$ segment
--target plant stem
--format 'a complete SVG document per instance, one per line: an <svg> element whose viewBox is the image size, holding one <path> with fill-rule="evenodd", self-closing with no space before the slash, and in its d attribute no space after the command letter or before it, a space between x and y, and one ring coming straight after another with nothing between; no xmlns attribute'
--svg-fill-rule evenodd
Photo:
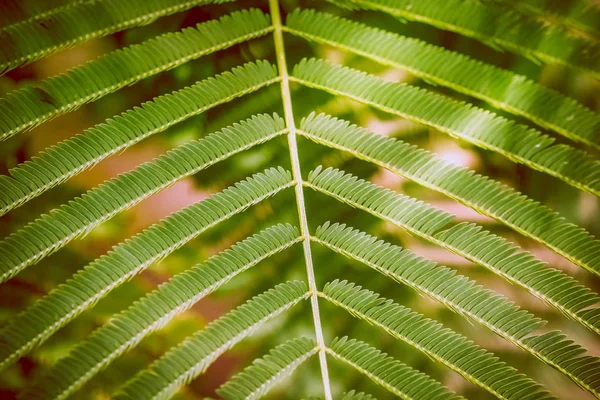
<svg viewBox="0 0 600 400"><path fill-rule="evenodd" d="M281 89L286 125L289 130L288 137L288 142L292 167L293 177L296 183L295 189L301 234L303 238L303 246L313 319L319 355L320 366L324 390L325 400L332 400L328 371L324 339L322 330L318 300L318 293L315 278L311 250L311 243L306 214L303 190L303 183L299 160L296 136L296 132L289 86L289 77L287 67L282 28L281 18L278 0L269 0L269 7L274 29L274 40L278 67L281 78Z"/></svg>

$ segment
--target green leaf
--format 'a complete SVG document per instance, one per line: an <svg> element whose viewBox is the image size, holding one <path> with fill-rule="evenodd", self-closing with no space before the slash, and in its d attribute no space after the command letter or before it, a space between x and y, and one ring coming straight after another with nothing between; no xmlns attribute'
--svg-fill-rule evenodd
<svg viewBox="0 0 600 400"><path fill-rule="evenodd" d="M0 175L0 212L7 236L0 243L0 278L7 300L18 312L4 308L0 330L0 370L43 343L23 368L6 369L9 389L28 399L105 396L133 364L142 371L119 390L117 399L190 397L176 392L208 368L224 352L297 303L310 298L310 309L285 320L285 329L315 338L289 340L226 383L219 392L228 399L261 397L308 358L318 353L319 371L309 371L302 383L318 386L324 399L373 400L373 396L353 391L340 395L348 381L327 367L336 359L353 367L382 387L380 393L408 399L459 399L455 394L438 382L408 365L411 359L396 360L367 343L345 338L328 343L324 337L344 336L344 326L335 326L335 313L321 319L320 306L326 300L409 344L497 398L536 400L553 398L543 387L465 337L377 294L338 279L317 290L323 272L335 273L326 259L312 258L313 241L364 264L484 326L525 351L512 355L539 359L600 398L600 360L562 333L545 329L546 322L455 271L347 226L327 223L311 233L312 218L337 219L337 209L323 209L318 195L304 197L308 187L370 214L485 267L534 295L600 335L600 299L596 293L501 237L418 200L382 188L338 170L317 168L304 180L307 165L341 165L370 174L382 167L460 202L545 245L600 277L600 241L543 205L500 183L405 143L371 133L329 116L310 114L297 128L295 120L331 97L325 91L424 125L548 174L591 194L600 196L600 160L586 148L600 149L600 118L594 109L594 78L600 78L600 26L587 0L328 0L346 9L340 15L358 20L365 16L390 32L313 10L292 10L279 0L270 0L260 10L223 0L0 0L0 74L91 39L168 18L132 32L139 41L48 79L44 61L3 77L0 91L13 90L0 99L0 141L6 140L4 175ZM236 153L208 183L239 180L259 166L286 165L294 172L271 168L177 212L113 247L57 287L45 281L65 281L59 268L17 277L19 272L157 192L198 172L200 181L215 171L203 170ZM276 60L277 68L266 61L252 62L169 94L157 89L156 98L33 155L31 150L37 139L16 135L103 97L149 77L185 64L193 59L240 44L212 58L227 67L260 57ZM159 342L151 342L159 359L144 369L134 353L110 365L143 340L203 298L264 259L302 241L302 255L293 253L273 276L250 273L252 291L261 294L191 336L163 355ZM207 129L186 130L172 140L178 147L71 200L47 207L41 216L30 214L45 204L41 198L4 217L11 210L148 137L219 105L228 106L206 115ZM76 339L82 322L61 329L85 312L92 320L99 310L90 310L107 294L221 222L227 222L211 234L209 253L231 248L175 276L125 309L113 301L108 307L120 310L87 337ZM311 52L335 59L339 52L416 76L418 86L441 85L446 97L432 90L392 82L323 61L300 60L291 76L287 66ZM556 66L535 66L520 57L493 55L494 65L458 53L462 48L482 46L469 38ZM292 186L296 200L261 206L239 221L235 215ZM485 103L528 120L524 126L456 99ZM319 97L296 99L289 81L309 87L320 89ZM285 118L261 114L205 137L208 132L265 110L281 108ZM569 216L589 223L588 195L572 192L581 199L581 216L568 206ZM298 225L276 225L246 239L249 233L272 217ZM392 33L399 31L417 37L443 37L444 48ZM302 278L265 291L279 275ZM244 100L237 98L267 87L279 92ZM565 136L558 139L527 127L531 122ZM343 114L354 108L331 101L324 106ZM392 18L416 21L398 30ZM244 301L237 284L229 300ZM272 138L286 135L286 140L254 148ZM270 41L246 42L269 33ZM577 397L570 386L558 393ZM291 385L287 395L304 395ZM360 379L355 389L374 383ZM324 145L315 147L297 135ZM73 261L61 253L55 260ZM215 4L195 11L195 5ZM170 83L158 78L160 88Z"/></svg>
<svg viewBox="0 0 600 400"><path fill-rule="evenodd" d="M332 250L358 261L395 280L406 285L485 327L551 366L562 372L579 385L595 395L600 397L600 359L592 356L581 356L588 351L563 335L548 336L536 334L547 322L516 306L503 296L498 295L450 269L426 258L420 257L409 250L392 245L367 234L343 225L327 223L318 228L314 240ZM536 336L543 336L547 338L536 346L530 346ZM560 355L553 354L553 350L558 348L565 349ZM586 371L579 367L582 363L586 365Z"/></svg>
<svg viewBox="0 0 600 400"><path fill-rule="evenodd" d="M16 0L3 0L0 4L0 27L4 28L11 25L20 24L47 18L50 16L63 11L71 7L75 7L90 0L52 0L38 1Z"/></svg>
<svg viewBox="0 0 600 400"><path fill-rule="evenodd" d="M318 352L315 344L312 340L305 338L296 338L288 341L276 347L267 355L261 359L255 360L252 365L232 378L218 389L217 393L227 400L247 400L258 399L264 395L284 378L292 374L294 370L310 357Z"/></svg>
<svg viewBox="0 0 600 400"><path fill-rule="evenodd" d="M569 1L557 0L536 0L532 1L510 0L482 0L485 1L492 1L504 6L512 7L519 12L545 22L564 26L567 29L571 30L573 34L578 34L588 40L600 42L600 8L592 2L588 0L573 0Z"/></svg>
<svg viewBox="0 0 600 400"><path fill-rule="evenodd" d="M248 302L208 325L205 329L200 331L172 349L146 369L140 372L122 388L115 396L115 400L151 399L164 400L171 398L177 391L207 369L220 355L251 334L266 322L281 314L308 296L306 284L298 281L281 284L255 297Z"/></svg>
<svg viewBox="0 0 600 400"><path fill-rule="evenodd" d="M382 329L394 337L403 341L423 352L433 359L456 371L469 381L474 383L501 399L521 399L524 392L528 394L528 399L548 399L553 398L541 386L483 349L480 348L466 338L435 322L378 295L346 281L336 280L325 285L321 296L332 303L345 309L354 316Z"/></svg>
<svg viewBox="0 0 600 400"><path fill-rule="evenodd" d="M377 400L376 398L369 394L363 393L365 392L359 392L351 391L346 393L342 396L341 400Z"/></svg>
<svg viewBox="0 0 600 400"><path fill-rule="evenodd" d="M125 311L112 318L109 323L92 333L88 339L80 342L66 357L60 360L40 379L21 396L25 399L49 399L66 398L126 351L136 346L143 338L167 324L172 318L186 310L236 276L274 254L283 250L300 241L298 229L289 225L277 225L236 244L230 249L176 276L134 304Z"/></svg>
<svg viewBox="0 0 600 400"><path fill-rule="evenodd" d="M366 343L345 337L334 339L331 344L326 350L331 356L353 367L398 397L406 400L415 399L425 399L429 400L450 399L456 400L464 398L450 392L444 386L427 375L412 368L392 358Z"/></svg>
<svg viewBox="0 0 600 400"><path fill-rule="evenodd" d="M497 152L515 161L544 172L580 189L600 196L600 162L587 153L564 144L556 144L554 139L524 125L520 125L492 113L415 86L390 82L369 74L345 67L333 65L326 61L317 59L303 59L294 69L294 80L310 87L324 90L337 95L342 95L382 110L434 128L480 147Z"/></svg>
<svg viewBox="0 0 600 400"><path fill-rule="evenodd" d="M447 0L420 0L416 3L412 0L328 0L336 4L380 11L398 18L425 23L440 29L455 32L478 40L493 48L500 50L504 49L529 58L536 62L566 65L592 74L596 77L600 77L600 47L594 43L575 37L561 28L526 18L510 10L491 3L483 3L479 1Z"/></svg>
<svg viewBox="0 0 600 400"><path fill-rule="evenodd" d="M17 317L12 319L0 329L0 368L4 367L47 339L61 327L85 310L94 306L96 302L113 289L171 253L204 231L294 184L289 172L280 168L267 170L263 173L255 175L225 190L173 214L165 219L115 247L109 252L75 274L73 278L58 287L36 302Z"/></svg>
<svg viewBox="0 0 600 400"><path fill-rule="evenodd" d="M231 0L130 0L124 3L120 0L103 0L83 3L75 7L71 7L43 20L43 24L37 21L12 26L0 31L0 74L49 55L87 40L108 35L126 29L151 23L158 18L186 10L198 5L227 2ZM102 71L103 75L111 72Z"/></svg>
<svg viewBox="0 0 600 400"><path fill-rule="evenodd" d="M38 260L59 249L75 238L85 236L95 227L122 211L167 187L191 175L233 155L284 133L285 127L282 119L276 113L273 117L263 114L224 129L199 140L189 142L168 152L155 160L143 164L135 169L110 180L89 191L85 194L39 218L13 234L0 243L0 255L6 256L0 262L0 281L5 281Z"/></svg>
<svg viewBox="0 0 600 400"><path fill-rule="evenodd" d="M483 214L499 220L519 232L547 246L568 259L595 274L600 276L600 242L583 229L567 221L551 209L496 181L436 157L431 153L395 139L376 135L345 121L323 115L312 114L302 121L299 133L319 143L349 152L355 156L380 166L429 188L445 194Z"/></svg>
<svg viewBox="0 0 600 400"><path fill-rule="evenodd" d="M148 77L176 67L192 60L268 33L271 29L269 17L256 9L250 9L233 13L175 33L167 33L139 44L120 49L57 76L10 93L0 100L0 127L2 131L0 140L6 139L22 131L31 129L53 118L76 109L87 103L95 101L104 96ZM238 69L236 86L245 87L256 84L257 77L248 70L246 78ZM233 89L221 84L219 92L207 97L213 100L220 97L229 98ZM177 91L171 100L177 101L184 93ZM191 89L198 96L201 89L196 85ZM173 115L168 119L177 121L181 117ZM159 97L156 101L160 102L164 97ZM192 110L184 107L187 112Z"/></svg>
<svg viewBox="0 0 600 400"><path fill-rule="evenodd" d="M579 322L596 333L600 335L600 309L594 306L600 304L600 298L591 290L579 284L576 280L536 259L531 253L521 250L505 239L495 235L475 224L464 222L447 227L455 221L455 216L435 207L370 183L338 170L318 168L310 173L305 185L317 191L324 193L352 206L366 211L405 229L409 232L453 252L498 274L512 283L522 287L571 318Z"/></svg>
<svg viewBox="0 0 600 400"><path fill-rule="evenodd" d="M259 61L255 63L249 63L176 92L158 97L153 100L87 130L82 133L48 148L39 155L8 171L12 177L0 175L0 216L70 178L94 166L101 161L127 148L152 135L163 131L176 124L235 98L255 91L272 83L278 79L276 69L266 61Z"/></svg>
<svg viewBox="0 0 600 400"><path fill-rule="evenodd" d="M343 396L339 399L344 400L377 400L373 395L367 394L363 392L357 392L353 390L351 391L343 394ZM307 400L322 400L323 398L324 397L318 396L311 396L306 399Z"/></svg>
<svg viewBox="0 0 600 400"><path fill-rule="evenodd" d="M328 14L309 10L296 10L287 17L287 31L304 38L336 47L371 59L382 64L405 70L433 84L449 87L457 91L483 100L496 107L527 118L541 126L555 131L573 140L582 142L600 149L600 116L596 113L570 98L547 88L525 77L440 47L431 45L419 40L401 36Z"/></svg>

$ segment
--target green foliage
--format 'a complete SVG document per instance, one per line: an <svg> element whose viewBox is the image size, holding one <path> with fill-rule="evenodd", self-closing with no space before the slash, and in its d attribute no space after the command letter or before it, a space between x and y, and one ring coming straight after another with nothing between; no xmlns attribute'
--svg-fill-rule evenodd
<svg viewBox="0 0 600 400"><path fill-rule="evenodd" d="M356 368L397 396L406 399L463 399L461 397L449 392L440 384L426 375L415 370L397 361L365 343L344 337L339 339L334 339L328 351L332 356Z"/></svg>
<svg viewBox="0 0 600 400"><path fill-rule="evenodd" d="M63 246L71 240L90 232L94 227L110 218L120 211L132 206L154 193L169 186L182 179L235 154L284 133L285 129L282 119L277 116L258 115L251 119L199 140L187 143L150 162L143 164L134 170L121 175L101 185L57 210L43 216L7 238L0 246L0 252L6 255L2 268L2 281L6 280L24 268Z"/></svg>
<svg viewBox="0 0 600 400"><path fill-rule="evenodd" d="M268 16L255 9L249 9L227 15L216 21L211 21L174 33L169 33L106 55L63 74L49 79L35 86L27 86L0 100L0 109L4 111L0 117L0 125L4 127L5 138L31 128L59 115L75 110L83 105L148 77L173 68L200 57L265 34L271 29ZM214 102L215 97L210 97L203 93L203 89L213 91L222 87L209 81L190 89L198 97L206 96ZM248 84L252 80L240 75L247 71L237 69L232 72L240 83ZM142 113L152 109L149 103L137 110ZM215 93L227 99L221 100L226 102L232 93ZM171 115L167 120L174 123L182 118ZM207 103L202 106L198 105L199 113L207 108ZM190 95L190 93L175 92L174 96ZM232 79L230 75L224 74L221 79ZM117 126L110 126L118 132L123 127ZM149 118L146 112L140 118ZM155 107L162 108L159 100ZM124 118L131 118L131 114L125 114Z"/></svg>
<svg viewBox="0 0 600 400"><path fill-rule="evenodd" d="M534 335L546 322L517 307L501 296L496 295L453 271L404 249L386 243L357 230L337 224L327 224L317 228L315 240L329 248L361 262L383 274L420 292L438 301L462 315L488 328L505 339L530 352L540 359L568 375L579 384L598 396L594 384L600 377L600 360L579 356L586 351L556 332L542 335ZM557 354L552 350L560 348L565 351ZM370 313L364 310L361 315ZM586 368L580 368L583 363Z"/></svg>
<svg viewBox="0 0 600 400"><path fill-rule="evenodd" d="M492 47L512 51L542 62L563 64L576 68L581 68L590 72L597 76L600 72L600 47L583 39L574 37L559 27L546 25L542 22L524 18L519 14L493 3L485 4L478 0L463 1L459 0L426 0L416 3L411 0L329 0L335 3L339 3L354 7L378 10L402 19L413 20L425 23L477 39Z"/></svg>
<svg viewBox="0 0 600 400"><path fill-rule="evenodd" d="M455 216L417 200L374 185L338 170L319 168L309 174L306 186L333 197L354 207L360 208L405 229L411 233L449 250L475 263L490 269L511 282L524 288L553 307L599 334L600 330L599 308L591 307L600 304L600 299L596 294L567 275L546 265L537 259L530 253L519 249L503 238L495 235L475 224L463 222L447 227L454 221Z"/></svg>
<svg viewBox="0 0 600 400"><path fill-rule="evenodd" d="M441 192L482 213L503 222L519 232L547 245L570 260L596 274L600 274L600 242L584 230L569 222L547 207L496 181L436 157L431 153L395 139L382 137L344 121L324 115L311 114L303 120L300 127L303 135L318 142L346 151L381 166L430 188Z"/></svg>
<svg viewBox="0 0 600 400"><path fill-rule="evenodd" d="M211 363L221 354L252 333L261 325L283 312L308 296L306 285L302 282L295 281L279 285L261 294L217 320L167 353L148 368L140 373L123 387L115 397L122 400L138 398L140 393L149 398L168 398L184 385L206 370Z"/></svg>
<svg viewBox="0 0 600 400"><path fill-rule="evenodd" d="M252 365L239 374L235 376L217 391L224 398L228 400L256 399L261 397L281 379L289 375L306 360L317 352L317 348L312 340L305 338L297 338L286 342L276 347L267 355L264 358L255 360Z"/></svg>
<svg viewBox="0 0 600 400"><path fill-rule="evenodd" d="M48 338L54 332L87 308L92 307L98 300L116 287L154 263L162 259L205 230L292 185L290 173L280 168L268 170L264 173L255 175L222 192L173 214L164 220L113 248L110 252L99 258L76 274L73 278L57 288L26 311L0 329L0 337L2 365L5 365Z"/></svg>
<svg viewBox="0 0 600 400"><path fill-rule="evenodd" d="M294 79L309 86L328 91L334 94L343 95L385 111L431 127L484 148L500 153L511 159L552 175L566 182L596 195L600 195L600 162L584 152L565 145L553 145L553 139L523 125L516 125L511 121L498 117L491 113L416 87L384 81L366 73L344 67L334 66L322 60L312 59L302 61L294 68Z"/></svg>
<svg viewBox="0 0 600 400"><path fill-rule="evenodd" d="M214 291L240 273L248 269L262 260L290 246L299 240L297 229L289 226L276 226L240 242L221 254L210 259L206 263L193 267L159 287L156 291L148 295L124 312L116 316L106 325L96 331L86 340L73 349L68 357L62 359L46 377L24 394L24 398L64 398L78 388L114 359L129 349L133 347L147 335L161 328L173 317L189 308L202 298ZM244 312L256 314L253 304L259 304L262 299L256 300L245 308ZM264 301L271 301L279 307L284 307L271 299L279 300L276 293L264 297ZM292 303L297 298L287 299L287 303ZM296 298L307 291L302 290ZM292 286L297 292L299 288ZM227 323L234 323L233 319Z"/></svg>
<svg viewBox="0 0 600 400"><path fill-rule="evenodd" d="M128 1L125 5L118 0L103 0L75 7L67 7L62 11L38 21L10 26L0 31L1 50L0 55L0 72L4 72L43 57L91 38L103 36L129 28L149 23L157 18L188 9L200 4L208 4L214 1L206 0L140 0ZM228 0L217 0L217 4Z"/></svg>
<svg viewBox="0 0 600 400"><path fill-rule="evenodd" d="M0 367L6 372L0 382L25 399L115 398L120 400L186 398L217 395L225 399L300 398L371 400L376 398L451 399L495 397L503 399L551 399L564 382L600 398L600 359L583 347L600 336L600 299L592 287L600 274L600 241L566 210L502 174L516 162L516 172L560 191L585 214L600 195L600 115L589 107L600 72L600 29L592 17L600 12L585 0L560 3L554 0L330 0L330 4L313 4L335 14L272 0L247 4L220 0L50 0L0 2L0 85L11 89L0 98L0 142L7 144L0 183L0 212L7 236L0 242ZM45 79L18 86L11 81L35 72L44 56L125 30L129 32L113 36L119 48ZM159 155L97 185L69 186L141 148L159 149ZM80 132L56 140L51 133L37 156L24 151L45 126L69 125L70 115L85 115L94 109L99 115ZM459 142L483 164L462 166L424 148L435 141L437 131L450 135L440 143ZM546 84L549 69L591 86L586 97ZM476 224L440 206L437 192L488 218ZM517 305L512 292L488 288L490 275L547 304L547 309L532 301ZM484 269L456 271L451 263L435 261L434 245ZM543 245L572 263L568 272L548 265L538 256ZM127 228L133 214L154 217L153 224ZM166 194L167 213L147 201ZM394 138L408 122L424 127ZM98 249L73 258L85 246L102 241ZM557 370L549 377L535 371L542 364ZM32 374L16 362L22 359L36 366ZM396 127L390 132L372 133L387 123ZM184 184L192 186L193 200L185 199ZM487 46L517 54L500 56ZM215 369L226 371L204 380ZM412 291L428 299L417 301Z"/></svg>
<svg viewBox="0 0 600 400"><path fill-rule="evenodd" d="M524 77L465 56L425 42L401 36L314 10L296 10L288 17L286 30L293 34L353 52L392 67L406 70L432 83L450 87L455 90L486 101L496 107L527 118L542 126L562 134L571 139L597 147L600 140L600 116L568 97L560 94ZM328 87L333 81L326 80ZM349 86L343 86L346 91Z"/></svg>
<svg viewBox="0 0 600 400"><path fill-rule="evenodd" d="M11 170L12 179L6 176L1 176L0 185L4 190L0 196L2 204L1 215L73 176L92 167L104 159L123 150L148 137L202 112L240 96L253 92L273 82L276 77L276 71L270 63L260 62L250 63L171 94L162 96L124 113L104 123L87 130L83 133L49 148L37 157Z"/></svg>
<svg viewBox="0 0 600 400"><path fill-rule="evenodd" d="M501 399L520 398L521 391L525 390L531 398L547 399L552 397L548 393L542 390L541 386L517 371L464 337L427 318L378 295L346 281L337 280L325 285L321 296L355 316L379 327L391 335L415 347L437 361L447 366Z"/></svg>

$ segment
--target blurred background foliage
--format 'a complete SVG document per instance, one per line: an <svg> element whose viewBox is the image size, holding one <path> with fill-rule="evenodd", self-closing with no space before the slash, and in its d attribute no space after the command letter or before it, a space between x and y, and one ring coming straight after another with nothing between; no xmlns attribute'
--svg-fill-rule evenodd
<svg viewBox="0 0 600 400"><path fill-rule="evenodd" d="M279 165L290 169L286 138L278 138L218 164L155 195L96 228L89 236L74 242L0 286L0 325L110 248L171 213L210 195L257 171ZM598 199L552 177L511 162L504 157L451 139L447 135L353 102L304 87L293 86L293 103L297 120L314 110L347 119L382 135L392 136L428 149L449 160L495 178L558 211L568 219L600 237L600 205ZM289 190L213 228L108 295L98 305L67 325L48 341L0 375L0 399L8 399L55 360L65 356L69 349L115 314L170 277L276 222L297 222L294 192ZM0 169L2 173L37 154L43 149L156 96L179 89L248 61L263 58L274 61L273 36L269 35L190 62L172 70L151 77L4 142L0 148ZM252 296L288 279L306 279L302 249L298 246L265 260L176 318L164 329L151 335L93 379L74 398L109 398L111 392L171 347ZM279 86L273 86L213 109L139 143L0 218L0 234L5 237L33 219L106 180L183 143L260 112L282 112ZM587 395L562 375L498 337L415 292L329 250L313 245L318 286L339 277L347 278L445 324L468 337L535 379L562 398L583 398ZM311 230L329 220L348 224L447 265L550 321L549 328L558 328L583 344L595 355L600 355L600 344L593 334L489 271L323 195L307 190L307 209ZM494 50L476 41L415 22L404 23L380 13L342 10L322 1L292 0L281 3L285 14L298 7L316 8L452 49L528 77L572 97L592 109L600 111L600 82L565 67L537 65L524 58ZM600 280L538 244L445 197L343 153L298 138L304 174L319 165L337 167L378 184L415 197L457 214L460 220L474 221L534 253L538 257L600 293ZM257 7L269 12L265 0L245 0L226 4L201 7L160 19L145 26L90 41L13 71L0 78L0 95L63 71L115 49L202 22L242 8ZM313 336L309 305L305 301L229 351L176 397L182 400L214 396L214 390L231 375L277 344L301 334ZM485 399L491 396L412 348L324 303L322 313L326 338L347 335L364 340L439 380L451 389L470 398ZM404 71L389 69L366 59L285 34L288 63L291 67L303 57L315 55L390 79L424 87L490 110L487 104L441 87L434 87ZM269 396L280 400L320 394L321 383L317 358L313 358ZM350 387L369 392L382 399L392 396L356 372L331 359L333 389L338 394ZM526 120L494 110L498 114L525 124ZM543 131L562 142L562 137Z"/></svg>

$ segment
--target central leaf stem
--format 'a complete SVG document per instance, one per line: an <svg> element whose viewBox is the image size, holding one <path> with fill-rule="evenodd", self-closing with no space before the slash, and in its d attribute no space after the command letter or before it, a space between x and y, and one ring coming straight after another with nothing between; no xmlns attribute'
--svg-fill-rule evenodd
<svg viewBox="0 0 600 400"><path fill-rule="evenodd" d="M303 183L299 160L295 125L290 92L289 81L282 29L281 17L278 0L269 0L269 5L274 31L274 39L278 68L281 79L280 83L286 124L289 131L288 136L288 142L292 167L293 177L296 183L295 187L296 199L300 224L300 228L303 239L303 246L311 304L317 344L319 352L320 367L322 376L325 399L332 400L327 364L326 351L320 317L318 297L311 251L311 243L306 214L303 189Z"/></svg>

